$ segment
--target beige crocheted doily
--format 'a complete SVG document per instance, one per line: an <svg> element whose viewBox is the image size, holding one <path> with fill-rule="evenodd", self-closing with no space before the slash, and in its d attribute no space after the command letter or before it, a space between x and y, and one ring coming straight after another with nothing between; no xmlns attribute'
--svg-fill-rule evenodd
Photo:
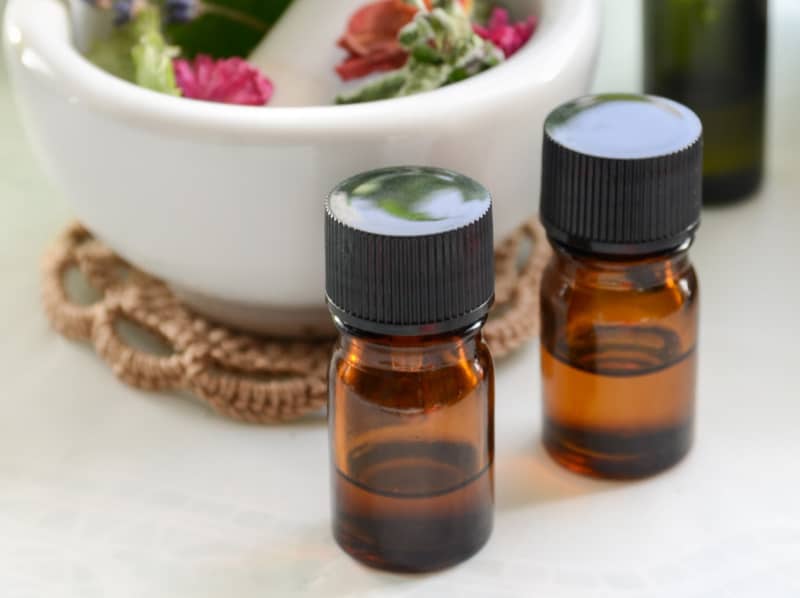
<svg viewBox="0 0 800 598"><path fill-rule="evenodd" d="M90 342L122 382L147 391L188 390L221 414L237 420L258 423L286 422L324 408L327 397L327 375L332 341L295 341L267 339L236 331L207 320L182 305L163 282L131 267L77 223L64 230L46 254L43 265L43 297L46 314L56 331L69 338ZM538 334L540 277L550 251L539 221L533 220L520 227L496 252L496 302L484 333L496 358L504 356ZM128 342L119 327L124 320L158 335L171 349L166 355L149 352ZM86 306L74 301L64 284L69 271L78 270L92 288L101 293L101 300Z"/></svg>

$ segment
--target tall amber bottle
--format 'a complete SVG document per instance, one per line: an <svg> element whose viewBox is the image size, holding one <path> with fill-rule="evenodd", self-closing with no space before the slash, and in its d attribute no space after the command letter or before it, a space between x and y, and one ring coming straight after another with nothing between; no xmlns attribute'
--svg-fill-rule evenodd
<svg viewBox="0 0 800 598"><path fill-rule="evenodd" d="M543 441L550 454L561 464L576 472L610 478L633 478L653 474L676 463L689 451L692 442L697 361L698 282L687 253L699 223L702 181L702 128L696 115L684 106L659 97L608 95L580 99L556 109L545 122L544 165L541 216L555 252L544 274L541 292L541 357L544 414Z"/></svg>
<svg viewBox="0 0 800 598"><path fill-rule="evenodd" d="M329 414L334 536L341 547L355 558L377 568L414 572L440 569L462 561L480 549L490 536L493 518L494 378L492 359L481 331L494 295L491 202L487 191L470 179L445 170L407 167L369 172L345 181L332 192L326 206L326 283L329 306L341 335L331 363Z"/></svg>

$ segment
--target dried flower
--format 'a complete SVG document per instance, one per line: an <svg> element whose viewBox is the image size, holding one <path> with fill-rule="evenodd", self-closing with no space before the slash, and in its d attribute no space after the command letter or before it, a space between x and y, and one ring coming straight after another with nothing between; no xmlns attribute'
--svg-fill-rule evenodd
<svg viewBox="0 0 800 598"><path fill-rule="evenodd" d="M185 97L200 100L233 104L260 106L266 105L272 97L274 90L274 84L258 70L240 58L232 58L216 60L207 55L198 55L194 60L176 59L174 65L176 80Z"/></svg>
<svg viewBox="0 0 800 598"><path fill-rule="evenodd" d="M172 24L189 22L199 15L201 7L199 0L165 0L164 9L166 22Z"/></svg>
<svg viewBox="0 0 800 598"><path fill-rule="evenodd" d="M402 28L409 24L420 10L428 12L440 4L439 0L376 0L364 6L352 15L348 23L346 33L338 40L338 45L348 51L348 56L336 69L340 77L346 81L363 77L373 73L395 70L405 65L408 59L408 52L397 39ZM456 0L466 17L470 17L485 0Z"/></svg>
<svg viewBox="0 0 800 598"><path fill-rule="evenodd" d="M349 55L336 69L342 80L350 80L362 77L372 73L393 70L404 65L409 56L397 39L400 30L412 20L418 8L402 0L380 0L368 4L355 12L348 23L346 33L338 40L338 45L348 51Z"/></svg>
<svg viewBox="0 0 800 598"><path fill-rule="evenodd" d="M488 25L484 27L478 24L473 25L474 31L483 38L490 41L496 46L502 50L506 58L510 57L520 49L532 36L535 31L538 22L536 16L531 16L527 20L511 23L508 10L497 7L492 12Z"/></svg>
<svg viewBox="0 0 800 598"><path fill-rule="evenodd" d="M88 4L96 8L103 10L108 10L112 8L113 0L83 0Z"/></svg>
<svg viewBox="0 0 800 598"><path fill-rule="evenodd" d="M120 26L130 22L141 10L150 5L163 7L165 23L169 24L186 23L198 16L204 7L201 0L159 0L155 2L148 0L84 0L87 4L102 10L113 10L113 24ZM224 14L233 19L242 17L236 10L223 10Z"/></svg>
<svg viewBox="0 0 800 598"><path fill-rule="evenodd" d="M113 0L113 21L114 25L119 26L126 24L132 20L143 10L149 7L148 0ZM103 0L96 0L99 2Z"/></svg>
<svg viewBox="0 0 800 598"><path fill-rule="evenodd" d="M474 32L471 21L464 11L460 0L433 0L434 9L429 11L423 7L409 24L402 28L397 40L409 56L405 66L366 84L356 91L337 97L336 101L341 104L371 101L405 96L431 90L463 80L491 68L504 60L503 51Z"/></svg>
<svg viewBox="0 0 800 598"><path fill-rule="evenodd" d="M476 6L476 0L459 0L459 5L460 3L462 9L467 16L472 17L474 13ZM427 10L432 10L435 6L435 0L422 0L424 5ZM419 2L419 0L406 0L411 1Z"/></svg>
<svg viewBox="0 0 800 598"><path fill-rule="evenodd" d="M133 17L133 4L134 0L116 0L113 5L113 11L114 15L113 20L114 24L118 26L122 25L131 21Z"/></svg>

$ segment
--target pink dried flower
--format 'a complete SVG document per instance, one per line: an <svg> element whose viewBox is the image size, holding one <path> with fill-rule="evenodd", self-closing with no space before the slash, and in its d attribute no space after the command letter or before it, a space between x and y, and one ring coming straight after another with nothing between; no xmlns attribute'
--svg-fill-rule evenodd
<svg viewBox="0 0 800 598"><path fill-rule="evenodd" d="M487 28L476 24L472 25L475 32L481 37L492 42L496 46L503 51L504 55L508 58L518 51L532 36L536 29L538 21L536 16L531 16L527 20L511 23L508 10L497 7L493 9Z"/></svg>
<svg viewBox="0 0 800 598"><path fill-rule="evenodd" d="M260 106L266 105L272 97L274 90L274 84L257 69L240 58L232 58L216 60L207 55L195 56L194 62L184 59L174 59L174 67L176 80L185 97L200 100L233 104Z"/></svg>

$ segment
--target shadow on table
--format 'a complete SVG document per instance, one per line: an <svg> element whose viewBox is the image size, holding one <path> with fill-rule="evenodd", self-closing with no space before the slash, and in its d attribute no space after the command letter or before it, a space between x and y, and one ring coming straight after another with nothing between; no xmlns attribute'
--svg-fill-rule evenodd
<svg viewBox="0 0 800 598"><path fill-rule="evenodd" d="M527 451L516 454L506 454L496 460L495 468L496 500L497 509L501 511L515 510L542 504L615 489L621 486L620 482L599 480L576 475L557 465L547 454L539 438L535 437Z"/></svg>
<svg viewBox="0 0 800 598"><path fill-rule="evenodd" d="M254 574L263 580L263 586L269 596L281 596L312 597L317 596L346 597L368 595L372 596L374 591L396 596L398 592L405 596L403 587L429 577L434 574L398 574L376 570L359 563L339 549L332 537L329 523L325 521L308 527L298 533L289 541L282 542L269 549L250 556L250 561L242 569L250 571L248 583L252 583Z"/></svg>

